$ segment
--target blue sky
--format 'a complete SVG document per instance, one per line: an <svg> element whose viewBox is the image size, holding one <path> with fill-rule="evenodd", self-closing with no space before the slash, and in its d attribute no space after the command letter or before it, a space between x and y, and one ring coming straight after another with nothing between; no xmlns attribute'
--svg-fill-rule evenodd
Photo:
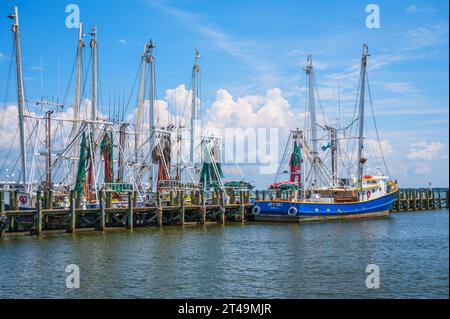
<svg viewBox="0 0 450 319"><path fill-rule="evenodd" d="M20 7L24 72L28 99L40 98L40 55L43 61L44 96L57 96L57 60L61 63L60 96L64 95L74 60L77 30L65 28L66 15L65 7L72 2L80 6L82 22L88 27L97 25L99 42L101 105L103 113L108 113L107 106L110 91L120 86L128 97L135 76L144 42L152 37L156 45L158 98L164 99L166 90L189 84L195 47L201 51L203 116L212 122L220 113L218 90L225 90L237 104L239 98L249 97L262 98L266 104L271 100L268 91L276 88L294 113L303 111L305 102L304 92L305 76L302 68L309 53L313 55L321 100L327 115L336 114L336 88L338 79L341 86L342 108L344 115L352 112L358 82L354 77L360 58L362 43L369 44L369 76L376 115L381 137L388 145L387 159L393 176L398 178L401 186L427 186L429 181L435 186L448 186L448 117L449 107L448 76L449 72L448 15L448 1L376 1L380 8L381 25L380 29L368 29L365 25L367 1L263 1L259 0L231 1L197 1L191 0L169 1L136 0L122 1L58 1L50 0L28 1L6 1L0 4L0 15L6 16L14 4ZM0 23L0 93L3 99L12 45L9 19L1 18ZM238 125L240 115L237 110L230 119L215 119L230 126ZM69 104L74 95L71 88L67 99ZM253 175L253 180L263 184L263 180ZM15 103L14 95L10 95L8 102ZM256 115L259 104L253 106Z"/></svg>

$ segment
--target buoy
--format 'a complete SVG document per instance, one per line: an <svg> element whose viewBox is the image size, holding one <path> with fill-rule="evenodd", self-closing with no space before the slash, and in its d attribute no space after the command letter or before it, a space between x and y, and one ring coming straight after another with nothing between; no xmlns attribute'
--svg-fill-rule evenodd
<svg viewBox="0 0 450 319"><path fill-rule="evenodd" d="M252 213L255 215L259 215L261 211L261 208L258 206L254 206L252 210Z"/></svg>
<svg viewBox="0 0 450 319"><path fill-rule="evenodd" d="M297 208L294 206L293 206L289 208L288 213L289 216L295 216L297 213Z"/></svg>

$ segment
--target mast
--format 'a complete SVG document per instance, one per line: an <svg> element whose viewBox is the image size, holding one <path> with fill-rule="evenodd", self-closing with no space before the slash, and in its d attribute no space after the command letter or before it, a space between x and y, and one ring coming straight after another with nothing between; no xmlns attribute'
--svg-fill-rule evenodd
<svg viewBox="0 0 450 319"><path fill-rule="evenodd" d="M145 74L146 66L150 61L150 43L146 43L144 47L144 52L141 58L140 79L140 83L138 101L138 105L136 117L136 121L135 126L136 126L135 139L135 158L136 164L138 161L138 150L140 142L142 122L142 112L144 100L145 78Z"/></svg>
<svg viewBox="0 0 450 319"><path fill-rule="evenodd" d="M50 191L52 187L51 163L51 116L54 112L50 110L46 112L47 117L46 134L46 151L47 149L46 156L46 181L45 190Z"/></svg>
<svg viewBox="0 0 450 319"><path fill-rule="evenodd" d="M149 104L149 117L150 141L149 139L150 145L150 154L152 154L155 144L155 111L154 106L156 96L155 91L155 64L154 49L155 47L152 39L151 38L149 46L149 55L150 77ZM155 168L156 166L153 158L152 157L150 166L151 168L151 190L156 192L156 185L157 171Z"/></svg>
<svg viewBox="0 0 450 319"><path fill-rule="evenodd" d="M201 130L201 126L199 122L200 104L199 98L200 88L200 79L199 75L200 71L200 66L198 62L200 55L197 49L195 49L195 56L193 69L192 76L192 92L191 129L190 159L191 163L194 163L194 149L199 138L197 129Z"/></svg>
<svg viewBox="0 0 450 319"><path fill-rule="evenodd" d="M97 116L96 112L97 106L97 91L98 87L97 72L97 29L94 25L92 32L90 34L92 37L90 42L90 46L92 50L93 63L92 68L92 92L91 111L90 120L93 121L90 126L90 133L88 138L90 147L90 155L89 160L90 160L88 172L88 200L92 200L92 188L96 188L94 178L94 165L95 147L96 149L95 140L95 123ZM96 195L96 192L93 193Z"/></svg>
<svg viewBox="0 0 450 319"><path fill-rule="evenodd" d="M312 63L312 57L310 54L307 59L307 64L304 69L308 77L308 106L310 114L311 130L312 151L312 155L313 159L312 164L313 176L314 186L316 185L317 177L317 171L318 171L317 167L319 160L318 151L317 128L317 124L315 102L314 79L314 75Z"/></svg>
<svg viewBox="0 0 450 319"><path fill-rule="evenodd" d="M91 121L96 121L97 113L96 115L97 101L98 78L97 71L98 71L97 64L97 27L95 26L90 34L92 37L90 44L90 45L92 49L93 59L92 80L92 92L91 113Z"/></svg>
<svg viewBox="0 0 450 319"><path fill-rule="evenodd" d="M77 134L79 123L80 98L81 84L81 71L82 55L82 51L84 46L83 35L83 25L81 22L79 25L78 44L77 48L76 67L76 78L75 93L74 112L74 116L73 120L74 120L71 136L73 138Z"/></svg>
<svg viewBox="0 0 450 319"><path fill-rule="evenodd" d="M149 124L150 128L150 135L151 145L153 148L154 142L155 119L154 113L156 111L154 110L155 94L155 64L154 49L155 47L153 43L153 39L150 40L149 51L150 76L150 81L149 104L150 108L149 110L149 114L150 120Z"/></svg>
<svg viewBox="0 0 450 319"><path fill-rule="evenodd" d="M363 49L361 62L360 81L359 111L358 119L359 124L358 131L359 129L358 140L359 140L358 145L358 170L357 175L358 179L358 183L362 191L362 185L364 164L367 159L363 158L364 140L364 111L365 89L366 65L367 65L368 47L366 44L363 44Z"/></svg>
<svg viewBox="0 0 450 319"><path fill-rule="evenodd" d="M25 104L24 89L22 69L21 52L20 39L19 22L19 18L18 7L14 5L13 9L13 13L7 17L15 20L15 21L12 27L12 32L14 33L14 37L16 50L16 63L17 83L18 105L19 132L20 136L21 167L21 179L24 187L28 186L27 185L26 166L26 147L25 143L24 120L24 108Z"/></svg>
<svg viewBox="0 0 450 319"><path fill-rule="evenodd" d="M332 143L331 150L331 160L332 180L333 186L337 186L338 184L338 175L337 166L338 162L337 153L337 145L338 141L337 136L337 132L336 128L330 127L329 127L331 143Z"/></svg>

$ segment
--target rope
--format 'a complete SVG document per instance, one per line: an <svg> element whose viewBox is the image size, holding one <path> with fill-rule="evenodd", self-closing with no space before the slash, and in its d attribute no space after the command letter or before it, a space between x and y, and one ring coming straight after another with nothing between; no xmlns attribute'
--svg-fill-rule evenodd
<svg viewBox="0 0 450 319"><path fill-rule="evenodd" d="M384 166L389 177L391 177L391 175L387 166L384 155L381 145L379 134L375 117L374 112L371 94L368 76L367 71L366 73L366 77L368 89L369 98L371 107L373 122L374 120L374 125L376 133L378 143L380 150L380 151Z"/></svg>

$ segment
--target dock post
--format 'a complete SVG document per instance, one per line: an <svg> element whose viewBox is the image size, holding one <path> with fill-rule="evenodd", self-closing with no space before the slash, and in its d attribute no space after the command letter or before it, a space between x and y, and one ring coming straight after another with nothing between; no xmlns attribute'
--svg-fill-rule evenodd
<svg viewBox="0 0 450 319"><path fill-rule="evenodd" d="M48 209L53 209L53 192L51 189L48 193Z"/></svg>
<svg viewBox="0 0 450 319"><path fill-rule="evenodd" d="M2 226L0 229L0 238L5 233L7 225L6 224L7 223L5 211L5 193L4 191L0 191L0 223L2 220L5 224L4 223L4 229Z"/></svg>
<svg viewBox="0 0 450 319"><path fill-rule="evenodd" d="M104 190L100 190L99 193L99 200L100 216L99 231L103 231L105 228L105 206L105 194Z"/></svg>
<svg viewBox="0 0 450 319"><path fill-rule="evenodd" d="M13 193L15 193L14 200L15 206L15 210L20 210L20 198L19 193L17 190Z"/></svg>
<svg viewBox="0 0 450 319"><path fill-rule="evenodd" d="M133 230L133 194L132 192L128 192L128 207L127 224L127 229L132 230Z"/></svg>
<svg viewBox="0 0 450 319"><path fill-rule="evenodd" d="M69 228L69 232L74 233L76 230L76 202L75 193L72 189L72 191L70 191L70 198L69 196L70 204L70 217Z"/></svg>
<svg viewBox="0 0 450 319"><path fill-rule="evenodd" d="M0 213L4 213L6 209L5 208L5 193L4 191L0 191Z"/></svg>
<svg viewBox="0 0 450 319"><path fill-rule="evenodd" d="M263 191L262 200L265 201L266 201L266 191Z"/></svg>
<svg viewBox="0 0 450 319"><path fill-rule="evenodd" d="M206 224L206 208L205 193L203 189L200 191L200 195L201 215L201 224Z"/></svg>
<svg viewBox="0 0 450 319"><path fill-rule="evenodd" d="M230 194L230 204L235 204L236 202L236 195L234 190L232 190Z"/></svg>
<svg viewBox="0 0 450 319"><path fill-rule="evenodd" d="M447 189L446 194L446 208L449 209L449 192Z"/></svg>
<svg viewBox="0 0 450 319"><path fill-rule="evenodd" d="M169 203L170 206L174 206L174 200L175 202L174 198L174 195L172 190L170 190L169 195L169 201L170 205Z"/></svg>
<svg viewBox="0 0 450 319"><path fill-rule="evenodd" d="M413 194L414 198L414 202L413 200L414 205L413 206L413 210L418 210L417 201L417 189L414 190L414 196Z"/></svg>
<svg viewBox="0 0 450 319"><path fill-rule="evenodd" d="M180 208L180 223L183 227L185 223L185 207L184 194L185 194L183 190L178 192L178 198L177 200L179 204Z"/></svg>
<svg viewBox="0 0 450 319"><path fill-rule="evenodd" d="M405 199L403 205L403 210L406 211L408 210L409 204L409 197L410 191L408 190L404 193L404 197Z"/></svg>
<svg viewBox="0 0 450 319"><path fill-rule="evenodd" d="M109 191L105 193L106 197L106 208L111 208L112 206L112 192Z"/></svg>
<svg viewBox="0 0 450 319"><path fill-rule="evenodd" d="M442 209L442 201L441 192L442 191L438 190L438 208L441 209Z"/></svg>
<svg viewBox="0 0 450 319"><path fill-rule="evenodd" d="M436 209L437 208L436 201L435 191L433 188L431 191L431 205L432 209Z"/></svg>
<svg viewBox="0 0 450 319"><path fill-rule="evenodd" d="M245 221L245 210L244 195L242 191L240 193L240 220L243 224Z"/></svg>
<svg viewBox="0 0 450 319"><path fill-rule="evenodd" d="M221 218L220 223L224 225L225 223L226 217L226 213L224 203L224 195L223 191L220 191L218 195L219 195L219 201L220 217Z"/></svg>
<svg viewBox="0 0 450 319"><path fill-rule="evenodd" d="M163 223L163 210L162 206L161 195L159 191L157 191L157 197L156 195L157 205L157 225L158 227L162 227ZM192 201L192 196L191 199Z"/></svg>
<svg viewBox="0 0 450 319"><path fill-rule="evenodd" d="M42 230L42 206L41 191L37 191L36 202L37 213L36 226L36 233L37 235L41 234Z"/></svg>
<svg viewBox="0 0 450 319"><path fill-rule="evenodd" d="M429 190L426 190L425 193L425 198L426 202L425 207L427 210L430 208L430 201Z"/></svg>
<svg viewBox="0 0 450 319"><path fill-rule="evenodd" d="M400 212L400 203L401 203L400 199L401 195L401 191L399 190L398 194L397 192L396 205L396 211L399 212Z"/></svg>
<svg viewBox="0 0 450 319"><path fill-rule="evenodd" d="M424 205L423 204L423 192L421 191L419 191L419 201L420 205L419 209L422 210L423 210L424 206L423 208Z"/></svg>
<svg viewBox="0 0 450 319"><path fill-rule="evenodd" d="M81 208L81 192L76 192L76 201L75 206L77 209Z"/></svg>

